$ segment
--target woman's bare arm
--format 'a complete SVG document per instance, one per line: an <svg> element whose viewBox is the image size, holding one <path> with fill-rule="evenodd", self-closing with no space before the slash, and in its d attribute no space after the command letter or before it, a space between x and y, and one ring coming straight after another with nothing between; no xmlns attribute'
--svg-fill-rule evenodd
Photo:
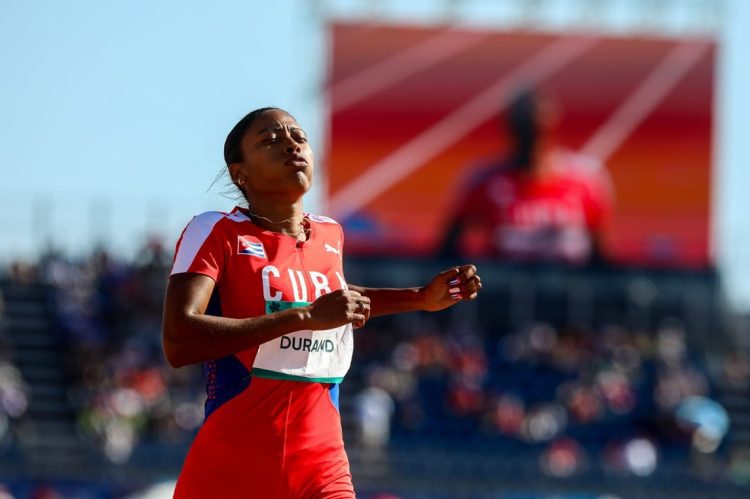
<svg viewBox="0 0 750 499"><path fill-rule="evenodd" d="M454 267L438 274L425 286L418 288L403 288L399 289L381 288L370 288L349 284L349 288L370 299L369 317L412 311L438 311L449 307L461 301L474 299L482 287L481 280L474 265L463 265L458 267Z"/></svg>
<svg viewBox="0 0 750 499"><path fill-rule="evenodd" d="M307 307L294 308L257 317L238 319L214 316L205 314L215 283L210 277L200 274L186 273L173 275L169 280L165 298L162 331L163 348L167 359L172 366L178 367L220 358L248 349L295 331L307 329L329 329L348 323L362 323L367 319L363 313L370 301L353 290L340 290L323 296Z"/></svg>

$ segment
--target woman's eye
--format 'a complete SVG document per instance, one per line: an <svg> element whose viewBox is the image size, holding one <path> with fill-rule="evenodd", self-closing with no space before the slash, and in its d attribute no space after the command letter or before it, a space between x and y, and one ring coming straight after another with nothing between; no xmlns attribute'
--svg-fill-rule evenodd
<svg viewBox="0 0 750 499"><path fill-rule="evenodd" d="M266 138L263 142L266 143L273 143L277 141L278 140L277 137L274 136Z"/></svg>

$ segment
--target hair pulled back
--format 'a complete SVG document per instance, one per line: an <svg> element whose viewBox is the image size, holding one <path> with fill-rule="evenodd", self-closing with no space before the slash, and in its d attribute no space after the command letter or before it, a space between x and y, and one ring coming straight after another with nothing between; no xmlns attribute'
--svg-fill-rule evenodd
<svg viewBox="0 0 750 499"><path fill-rule="evenodd" d="M242 146L242 142L245 135L254 122L265 113L272 110L283 110L277 107L270 106L256 109L250 112L241 119L231 130L227 136L224 146L224 156L225 166L221 168L214 180L208 188L209 191L220 181L225 180L226 182L221 193L224 196L238 202L244 201L249 203L244 190L231 179L228 174L228 167L232 164L243 160Z"/></svg>
<svg viewBox="0 0 750 499"><path fill-rule="evenodd" d="M281 110L280 108L274 107L264 107L252 111L243 117L232 129L227 136L224 146L224 159L227 167L232 164L243 160L242 147L242 141L247 131L252 125L256 119L260 117L265 113L272 110Z"/></svg>

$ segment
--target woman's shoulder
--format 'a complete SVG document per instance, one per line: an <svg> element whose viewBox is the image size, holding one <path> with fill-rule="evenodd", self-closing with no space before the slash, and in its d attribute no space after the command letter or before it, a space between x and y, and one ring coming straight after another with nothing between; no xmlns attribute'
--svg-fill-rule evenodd
<svg viewBox="0 0 750 499"><path fill-rule="evenodd" d="M189 221L187 225L188 227L214 225L223 219L227 217L227 213L219 211L206 211L193 216Z"/></svg>
<svg viewBox="0 0 750 499"><path fill-rule="evenodd" d="M206 211L193 216L187 224L184 230L188 233L193 233L197 232L203 234L208 234L214 232L216 228L223 231L228 230L237 223L249 221L248 216L238 210L232 210L231 212L217 211Z"/></svg>
<svg viewBox="0 0 750 499"><path fill-rule="evenodd" d="M215 210L202 212L196 215L190 220L189 225L195 224L198 225L203 225L208 224L213 225L225 219L230 221L237 222L249 221L249 217L237 208L236 208L229 212Z"/></svg>
<svg viewBox="0 0 750 499"><path fill-rule="evenodd" d="M315 225L320 233L326 233L343 234L343 227L334 219L326 216L307 213L306 215L311 225Z"/></svg>

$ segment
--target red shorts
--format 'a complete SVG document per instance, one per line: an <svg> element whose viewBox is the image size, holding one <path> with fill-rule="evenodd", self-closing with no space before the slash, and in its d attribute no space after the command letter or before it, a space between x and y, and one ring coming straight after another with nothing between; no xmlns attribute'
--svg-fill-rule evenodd
<svg viewBox="0 0 750 499"><path fill-rule="evenodd" d="M337 385L276 380L254 377L248 387L210 414L199 431L187 456L176 487L174 498L252 498L349 499L355 497L348 461L344 448L339 412L337 408Z"/></svg>

